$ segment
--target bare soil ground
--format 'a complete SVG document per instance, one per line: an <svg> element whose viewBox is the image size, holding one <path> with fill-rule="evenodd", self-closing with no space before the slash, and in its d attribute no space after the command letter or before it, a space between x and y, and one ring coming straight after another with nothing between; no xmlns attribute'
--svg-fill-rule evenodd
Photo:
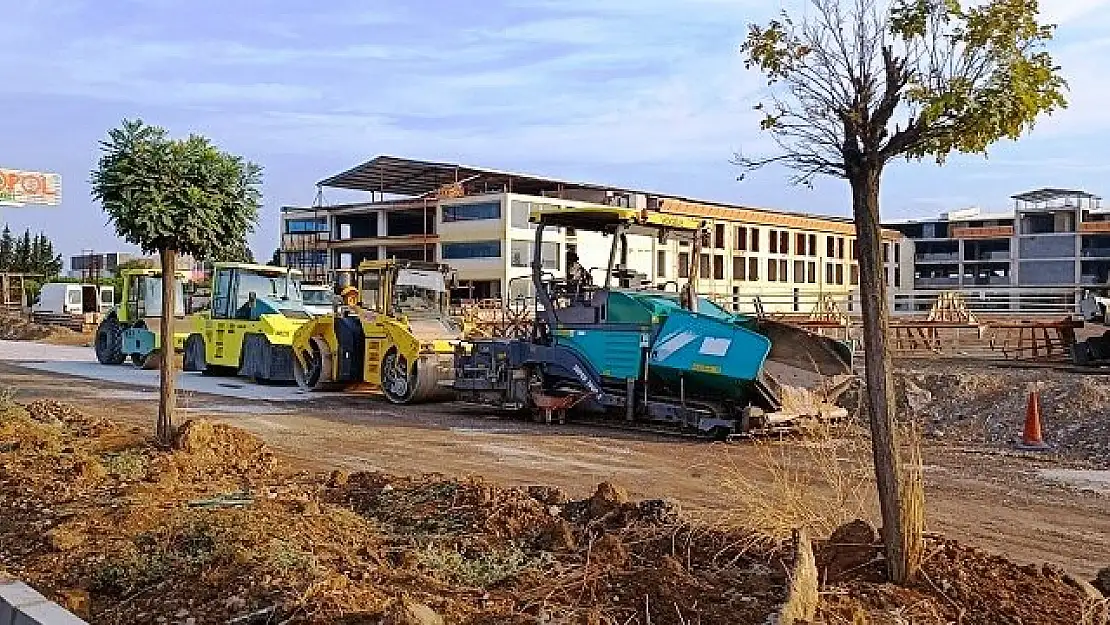
<svg viewBox="0 0 1110 625"><path fill-rule="evenodd" d="M184 399L190 416L204 416L241 427L260 436L289 465L306 470L386 471L402 475L438 473L451 477L481 476L494 484L507 487L543 484L561 487L574 497L586 497L599 481L615 482L636 498L665 497L704 517L725 516L736 507L737 489L726 486L740 478L757 488L773 489L782 464L804 474L813 457L792 441L719 445L576 426L552 427L502 419L486 410L457 405L395 407L372 396L325 398L308 402L237 405L225 398L192 395ZM925 441L927 528L1022 563L1052 563L1087 578L1110 563L1110 495L1097 489L1042 477L1042 469L1089 469L1088 465L1057 457L1015 454L1005 446L949 438ZM156 414L156 394L99 382L55 376L0 363L0 385L18 387L21 400L64 398L92 414L150 431Z"/></svg>
<svg viewBox="0 0 1110 625"><path fill-rule="evenodd" d="M622 489L605 481L577 500L554 487L502 488L477 478L403 477L380 472L290 473L262 440L241 429L203 419L184 422L169 449L152 445L140 427L128 427L47 398L19 404L0 396L0 574L14 574L95 623L328 623L404 625L559 623L589 625L724 625L772 622L788 593L789 550L781 543L754 541L744 528L693 520L667 500L631 500ZM1105 602L1100 593L1055 567L1023 566L940 537L927 539L921 579L904 588L884 583L876 533L860 520L815 543L824 595L814 599L814 623L961 623L981 625L1009 622L1037 625L1105 622Z"/></svg>

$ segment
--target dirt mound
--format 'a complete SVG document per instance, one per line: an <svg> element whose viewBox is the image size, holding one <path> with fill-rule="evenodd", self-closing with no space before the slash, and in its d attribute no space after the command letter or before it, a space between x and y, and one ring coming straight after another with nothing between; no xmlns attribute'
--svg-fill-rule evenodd
<svg viewBox="0 0 1110 625"><path fill-rule="evenodd" d="M79 436L89 437L98 436L115 428L115 424L109 420L91 417L68 404L49 399L40 399L28 403L24 407L30 417L38 422L50 425L55 425L67 428Z"/></svg>
<svg viewBox="0 0 1110 625"><path fill-rule="evenodd" d="M110 424L82 434L80 412L47 402L26 409L13 404L0 411L0 440L20 443L0 453L0 566L56 600L78 607L91 623L391 623L438 624L630 623L726 625L769 622L784 600L789 583L781 544L764 550L752 546L745 531L688 523L674 506L662 500L632 501L618 485L602 483L588 500L564 501L566 494L535 488L501 488L479 479L447 479L441 476L399 477L381 473L289 474L278 471L272 454L255 437L235 428L205 421L184 423L169 451L140 440L120 446L132 434ZM927 615L911 622L956 622L961 608L964 622L1075 623L1085 595L1058 570L1024 567L945 541L930 542L922 583L904 590L883 584L874 567L857 566L874 547L874 529L858 522L842 528L818 548L828 567L839 570L835 584L820 596L823 622L850 622L861 613L878 623L896 623L899 615ZM179 479L164 479L172 469Z"/></svg>
<svg viewBox="0 0 1110 625"><path fill-rule="evenodd" d="M1092 585L1104 595L1110 598L1110 567L1107 567L1100 570L1097 575L1095 580L1092 581Z"/></svg>
<svg viewBox="0 0 1110 625"><path fill-rule="evenodd" d="M825 583L835 583L852 576L858 578L865 575L869 572L874 573L881 571L881 567L872 566L881 563L882 550L877 531L867 521L857 520L841 526L832 533L827 541L819 542L816 550L816 562L819 575ZM869 567L869 571L864 570Z"/></svg>
<svg viewBox="0 0 1110 625"><path fill-rule="evenodd" d="M201 419L186 421L177 431L172 444L174 451L173 456L177 471L200 475L218 473L232 474L245 477L267 476L277 468L277 461L274 455L260 439L246 431L232 426Z"/></svg>
<svg viewBox="0 0 1110 625"><path fill-rule="evenodd" d="M935 442L964 445L975 444L1011 449L1021 436L1029 392L1034 387L1039 389L1044 437L1055 453L1064 458L1087 461L1102 467L1110 467L1110 425L1104 417L1110 413L1110 378L1096 375L1088 376L1044 369L1022 369L1010 367L972 366L949 362L937 363L920 361L902 363L895 375L895 391L898 416L922 423L925 436ZM857 415L865 414L863 396L858 384L841 398L840 405Z"/></svg>
<svg viewBox="0 0 1110 625"><path fill-rule="evenodd" d="M858 622L861 614L874 623L915 622L958 622L970 625L992 625L1005 622L1022 623L1026 625L1059 625L1084 622L1083 615L1091 606L1084 592L1071 584L1063 571L1053 566L1018 565L1002 557L988 554L950 540L929 540L920 581L906 588L865 580L844 581L826 596L819 609L819 618L829 622Z"/></svg>
<svg viewBox="0 0 1110 625"><path fill-rule="evenodd" d="M63 343L68 339L75 339L85 336L66 327L37 324L21 315L16 315L5 312L0 312L0 340L28 340L61 339Z"/></svg>

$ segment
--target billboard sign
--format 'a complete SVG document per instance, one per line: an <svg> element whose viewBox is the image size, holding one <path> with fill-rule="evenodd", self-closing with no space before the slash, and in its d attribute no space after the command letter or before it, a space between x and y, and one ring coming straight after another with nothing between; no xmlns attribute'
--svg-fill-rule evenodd
<svg viewBox="0 0 1110 625"><path fill-rule="evenodd" d="M61 198L61 178L59 174L24 171L0 168L0 205L22 205L29 204L53 206L60 204Z"/></svg>

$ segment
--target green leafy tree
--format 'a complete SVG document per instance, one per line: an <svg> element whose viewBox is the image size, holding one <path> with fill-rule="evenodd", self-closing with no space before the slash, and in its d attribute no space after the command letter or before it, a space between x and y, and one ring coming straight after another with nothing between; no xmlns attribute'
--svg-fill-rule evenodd
<svg viewBox="0 0 1110 625"><path fill-rule="evenodd" d="M36 262L38 268L37 272L48 278L53 278L59 275L64 265L62 255L55 253L54 247L52 241L43 234L40 234L41 241L39 251L39 256Z"/></svg>
<svg viewBox="0 0 1110 625"><path fill-rule="evenodd" d="M124 270L133 269L156 269L158 265L157 261L147 258L132 258L119 263L117 267L117 273Z"/></svg>
<svg viewBox="0 0 1110 625"><path fill-rule="evenodd" d="M199 259L208 259L223 250L228 241L242 241L254 229L261 198L261 168L247 160L221 151L206 138L194 135L184 139L171 139L162 128L148 125L139 120L125 120L120 127L109 131L107 139L101 142L102 153L97 169L91 173L92 196L100 202L119 235L147 252L159 252L163 276L173 276L177 254L187 254ZM159 441L167 445L172 438L174 402L174 358L166 353L162 359L160 382L161 393L157 431ZM161 347L168 352L172 349L172 312L175 306L173 280L163 281Z"/></svg>
<svg viewBox="0 0 1110 625"><path fill-rule="evenodd" d="M809 185L819 174L844 179L850 184L857 239L864 337L867 401L889 576L896 583L907 583L917 571L914 556L920 546L920 524L907 510L924 504L905 490L894 425L887 292L880 252L881 236L879 204L880 181L886 165L897 158L931 158L942 164L951 153L984 153L990 145L1004 138L1018 139L1041 114L1065 107L1065 84L1045 47L1055 28L1039 23L1037 0L987 0L969 5L955 0L895 0L889 4L872 0L810 0L811 8L799 22L786 14L764 26L752 25L741 48L748 67L760 70L769 80L768 98L755 107L763 113L761 128L771 134L781 151L765 157L737 156L737 163L749 170L777 163L795 171L791 182Z"/></svg>
<svg viewBox="0 0 1110 625"><path fill-rule="evenodd" d="M281 257L281 252L280 247L279 249L275 249L270 260L267 264L271 266L282 266Z"/></svg>
<svg viewBox="0 0 1110 625"><path fill-rule="evenodd" d="M0 272L9 272L14 271L15 249L15 241L7 224L6 223L0 235Z"/></svg>
<svg viewBox="0 0 1110 625"><path fill-rule="evenodd" d="M42 233L38 233L32 241L31 258L31 273L41 275L49 281L60 273L63 263L60 255L55 254L52 241Z"/></svg>
<svg viewBox="0 0 1110 625"><path fill-rule="evenodd" d="M33 271L32 260L32 242L29 229L25 231L22 238L18 240L15 246L13 265L14 271L18 272L29 273Z"/></svg>
<svg viewBox="0 0 1110 625"><path fill-rule="evenodd" d="M255 262L252 251L244 239L229 244L213 255L212 262L226 262L253 263Z"/></svg>

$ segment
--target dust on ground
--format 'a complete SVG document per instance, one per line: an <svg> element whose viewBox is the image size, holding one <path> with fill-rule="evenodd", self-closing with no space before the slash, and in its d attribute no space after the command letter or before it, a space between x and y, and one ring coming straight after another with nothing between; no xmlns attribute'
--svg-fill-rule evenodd
<svg viewBox="0 0 1110 625"><path fill-rule="evenodd" d="M768 622L786 597L789 550L780 545L755 549L745 528L692 522L675 504L664 500L633 500L622 488L606 481L577 501L558 487L501 488L478 478L461 479L432 475L402 477L380 472L289 472L264 442L242 429L200 419L183 424L169 449L154 445L142 432L48 399L17 404L7 395L0 406L0 555L0 567L96 623L385 623L407 625L518 623L713 625ZM883 583L875 531L860 521L852 532L839 530L817 544L824 584L818 623L854 622L861 613L876 623L905 622L906 615L936 615L974 625L1008 621L1035 625L1080 622L1090 597L1067 574L1057 568L1022 566L939 537L929 538L925 576L906 589Z"/></svg>

